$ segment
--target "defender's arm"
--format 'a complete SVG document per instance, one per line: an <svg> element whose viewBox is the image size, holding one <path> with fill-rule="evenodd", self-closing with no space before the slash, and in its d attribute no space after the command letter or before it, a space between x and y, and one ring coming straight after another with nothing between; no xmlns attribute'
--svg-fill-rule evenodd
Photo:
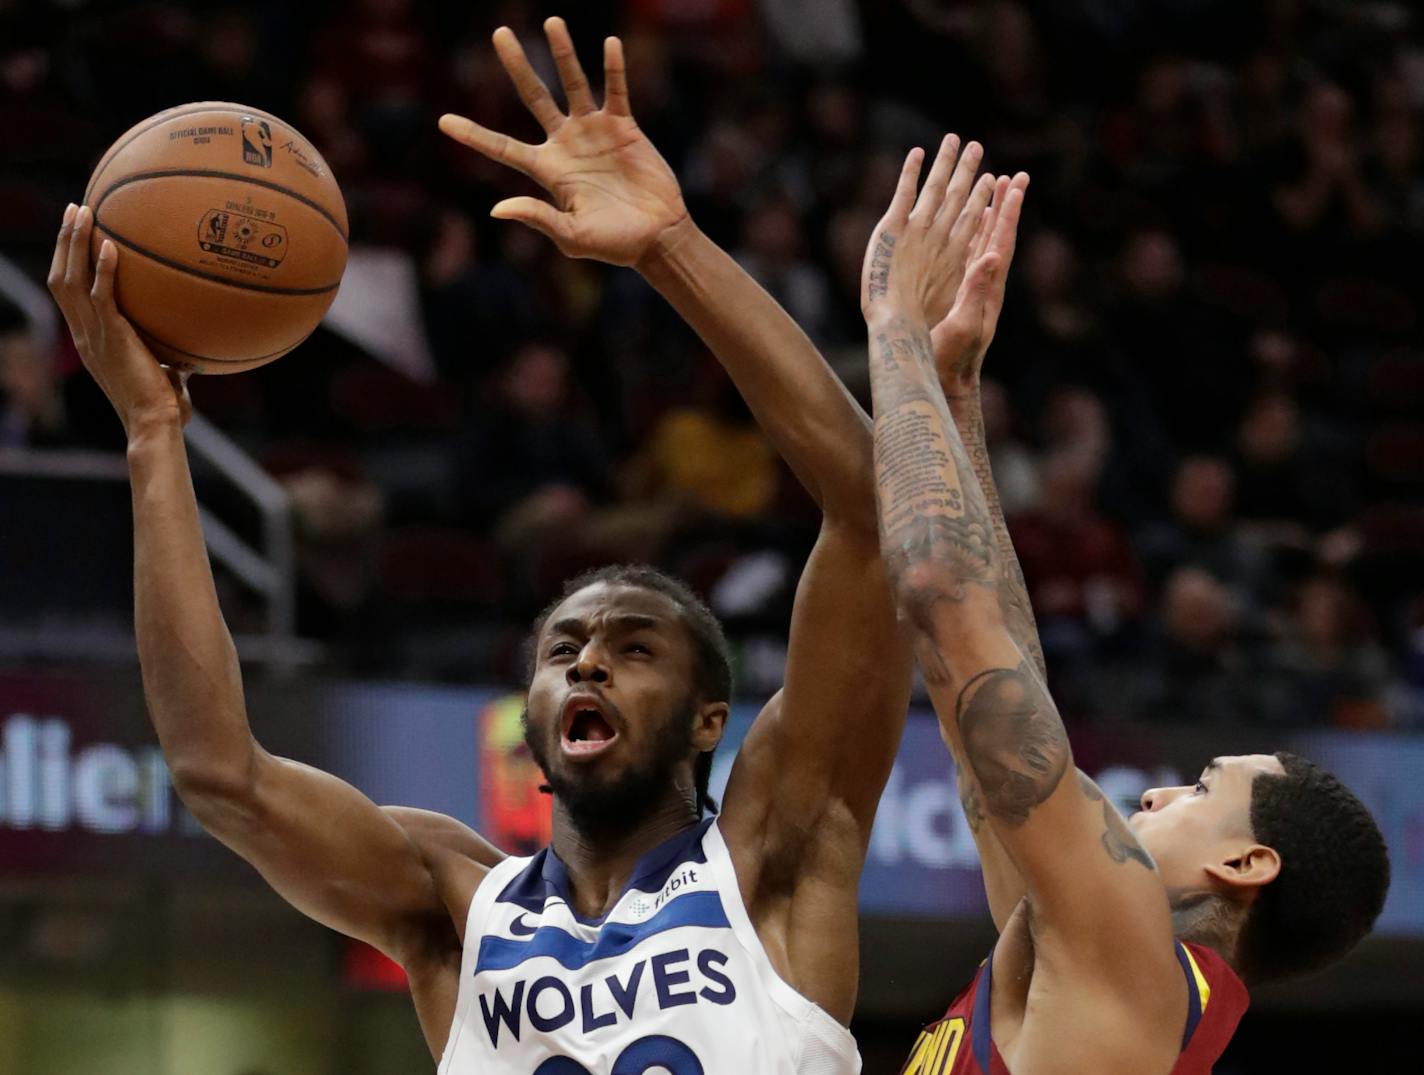
<svg viewBox="0 0 1424 1075"><path fill-rule="evenodd" d="M930 304L931 338L939 381L987 506L1000 566L996 596L1007 628L1022 652L1029 655L1037 676L1046 683L1045 670L1034 618L990 468L980 400L980 372L1002 308L1008 269L1014 252L1022 196L1007 205L1009 190L1025 191L1027 175L996 179L986 174L975 183L972 176L982 157L981 146L971 141L960 155L937 218L939 232L953 218L946 241L932 243ZM1026 892L1020 873L984 816L982 789L956 742L950 741L964 816L976 843L991 917L1001 931ZM990 253L997 259L998 269L991 277L968 269Z"/></svg>
<svg viewBox="0 0 1424 1075"><path fill-rule="evenodd" d="M989 512L937 380L920 278L934 218L949 172L943 151L916 205L919 153L909 158L893 203L871 241L864 294L870 342L878 494L884 554L901 609L914 632L916 650L947 740L967 761L981 789L986 818L1023 877L1033 912L1036 948L1041 958L1061 954L1073 960L1103 999L1104 1026L1130 1011L1157 1029L1180 1017L1185 996L1150 988L1175 970L1167 897L1151 861L1112 806L1075 778L1067 735L1052 700L1006 627L997 592L1001 572ZM1122 1055L1156 1056L1160 1036L1153 1033ZM990 256L976 268L984 274L998 272L998 260Z"/></svg>

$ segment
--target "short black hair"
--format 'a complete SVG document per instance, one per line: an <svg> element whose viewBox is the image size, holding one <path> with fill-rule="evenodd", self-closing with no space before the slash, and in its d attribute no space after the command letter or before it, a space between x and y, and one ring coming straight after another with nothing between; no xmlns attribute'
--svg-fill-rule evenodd
<svg viewBox="0 0 1424 1075"><path fill-rule="evenodd" d="M526 684L531 683L536 662L535 644L548 619L559 605L579 591L599 583L637 587L665 595L677 607L694 646L694 690L703 702L730 702L733 686L731 647L717 617L686 583L650 565L642 564L614 564L586 571L566 581L560 594L539 613L534 622L527 659ZM699 811L716 811L717 804L708 791L715 748L699 754L694 771Z"/></svg>
<svg viewBox="0 0 1424 1075"><path fill-rule="evenodd" d="M1369 932L1382 909L1389 887L1390 867L1386 843L1375 820L1364 804L1329 771L1290 752L1277 752L1285 774L1259 774L1253 779L1250 817L1254 838L1280 854L1280 874L1260 890L1246 917L1236 945L1236 967L1248 983L1277 979L1315 970L1344 955Z"/></svg>

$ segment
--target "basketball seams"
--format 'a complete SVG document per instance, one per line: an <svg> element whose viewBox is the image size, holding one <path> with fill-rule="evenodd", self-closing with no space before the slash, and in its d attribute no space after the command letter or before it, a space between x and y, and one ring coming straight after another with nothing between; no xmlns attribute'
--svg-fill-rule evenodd
<svg viewBox="0 0 1424 1075"><path fill-rule="evenodd" d="M284 194L312 209L328 221L344 243L349 243L348 237L332 213L318 202L298 192L274 182L237 173L210 169L163 169L132 174L114 183L104 191L92 208L97 223L99 209L107 198L117 190L131 183L152 179L187 177L229 179L248 185L258 186Z"/></svg>
<svg viewBox="0 0 1424 1075"><path fill-rule="evenodd" d="M89 199L103 173L126 147L143 134L168 121L206 112L231 111L240 115L253 115L281 125L300 137L315 149L314 144L297 130L271 114L258 109L245 108L233 102L205 102L191 107L177 106L153 117L146 123L134 130L119 143L111 147L100 160L84 192L84 204L89 204Z"/></svg>
<svg viewBox="0 0 1424 1075"><path fill-rule="evenodd" d="M195 372L242 372L285 355L306 341L315 332L316 326L293 343L274 352L249 358L227 359L193 353L170 343L138 321L130 319L138 332L149 340L173 352L201 362L217 365L235 365L242 369L227 371L204 370L200 367L195 367Z"/></svg>
<svg viewBox="0 0 1424 1075"><path fill-rule="evenodd" d="M233 280L189 266L149 250L114 231L102 223L96 215L93 226L115 241L138 254L164 266L205 280L243 290L290 296L310 296L323 294L339 288L340 280L332 284L313 288L295 288L247 283Z"/></svg>

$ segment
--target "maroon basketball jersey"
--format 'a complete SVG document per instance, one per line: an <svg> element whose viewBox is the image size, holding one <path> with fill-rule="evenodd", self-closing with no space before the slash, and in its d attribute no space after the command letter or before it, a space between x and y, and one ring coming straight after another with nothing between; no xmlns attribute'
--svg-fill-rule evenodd
<svg viewBox="0 0 1424 1075"><path fill-rule="evenodd" d="M1195 944L1176 942L1176 950L1188 993L1189 1007L1181 1054L1170 1075L1208 1075L1231 1037L1250 1000L1243 983L1214 951ZM923 1029L901 1075L1011 1075L993 1042L990 1031L991 957L984 961L971 984L954 1001L943 1018Z"/></svg>

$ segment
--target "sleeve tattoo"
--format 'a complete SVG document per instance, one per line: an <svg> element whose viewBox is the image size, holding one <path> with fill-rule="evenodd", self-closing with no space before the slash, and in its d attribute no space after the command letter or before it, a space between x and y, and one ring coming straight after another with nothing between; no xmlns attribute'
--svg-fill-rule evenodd
<svg viewBox="0 0 1424 1075"><path fill-rule="evenodd" d="M1003 609L1005 585L994 522L984 491L984 478L992 484L980 436L978 459L972 459L950 413L936 374L928 332L922 324L893 318L873 338L872 382L875 404L875 451L882 548L898 597L915 634L917 655L928 683L946 686L951 680L936 633L936 611L942 604L959 605L971 587L991 588ZM1017 828L1058 787L1072 757L1062 720L1033 666L1026 660L1017 668L988 668L960 686L954 716L968 768L979 784L972 811Z"/></svg>

